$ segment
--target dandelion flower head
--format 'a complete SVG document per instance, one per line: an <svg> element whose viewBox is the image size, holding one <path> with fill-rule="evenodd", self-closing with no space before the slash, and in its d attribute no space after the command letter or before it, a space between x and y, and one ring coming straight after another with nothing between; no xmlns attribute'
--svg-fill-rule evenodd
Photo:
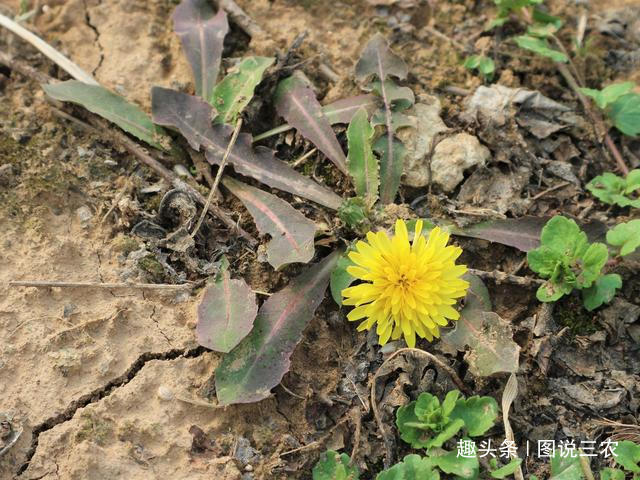
<svg viewBox="0 0 640 480"><path fill-rule="evenodd" d="M391 239L384 231L367 233L366 241L358 241L348 257L356 264L347 268L348 273L363 282L342 290L343 304L355 306L347 316L350 321L361 321L357 331L372 329L375 325L381 346L404 335L408 347L415 347L416 335L430 341L439 336L439 327L447 325L449 320L457 320L460 315L453 307L459 298L465 296L469 283L460 278L467 270L466 265L456 265L455 261L463 251L459 246L447 245L450 235L438 227L433 228L426 239L422 234L423 220L416 221L414 240L409 242L407 227L403 220L396 220L395 234Z"/></svg>

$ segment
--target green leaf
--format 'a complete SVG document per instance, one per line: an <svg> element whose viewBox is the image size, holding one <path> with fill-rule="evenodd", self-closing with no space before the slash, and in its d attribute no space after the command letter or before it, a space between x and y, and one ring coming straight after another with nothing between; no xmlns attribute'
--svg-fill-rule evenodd
<svg viewBox="0 0 640 480"><path fill-rule="evenodd" d="M625 223L618 224L612 229L608 231L606 237L607 243L620 249L620 256L625 256L634 252L640 245L640 219L636 219Z"/></svg>
<svg viewBox="0 0 640 480"><path fill-rule="evenodd" d="M615 448L615 460L626 470L636 474L640 473L640 445L636 444L633 442L626 440L618 443L618 444Z"/></svg>
<svg viewBox="0 0 640 480"><path fill-rule="evenodd" d="M467 399L462 398L457 400L456 405L450 416L450 420L459 419L463 420L467 432L470 437L474 437L482 435L493 426L498 415L498 407L497 402L493 398L486 396L481 397L477 396L473 396Z"/></svg>
<svg viewBox="0 0 640 480"><path fill-rule="evenodd" d="M150 145L163 150L162 141L167 139L165 132L161 127L155 125L151 120L140 108L118 95L100 86L86 84L75 80L71 80L42 86L47 95L57 100L76 103L90 111L114 123L124 130Z"/></svg>
<svg viewBox="0 0 640 480"><path fill-rule="evenodd" d="M543 11L539 8L534 8L533 15L533 20L538 23L547 24L552 24L555 28L556 31L560 29L564 23L562 19L549 14Z"/></svg>
<svg viewBox="0 0 640 480"><path fill-rule="evenodd" d="M219 276L215 283L206 287L197 309L197 316L196 337L199 344L214 351L227 353L233 349L252 329L258 310L255 294L243 279L231 279L229 270L225 269Z"/></svg>
<svg viewBox="0 0 640 480"><path fill-rule="evenodd" d="M491 478L502 479L510 475L513 475L514 473L522 463L522 458L513 458L509 463L491 472L490 471Z"/></svg>
<svg viewBox="0 0 640 480"><path fill-rule="evenodd" d="M558 448L555 452L554 456L551 460L551 476L549 480L582 480L584 476L580 462L580 458L577 456L572 458L571 456L562 457L561 452Z"/></svg>
<svg viewBox="0 0 640 480"><path fill-rule="evenodd" d="M459 457L457 450L455 451L447 452L443 455L437 456L430 456L432 463L446 473L456 475L461 478L470 480L478 478L479 472L479 463L477 457Z"/></svg>
<svg viewBox="0 0 640 480"><path fill-rule="evenodd" d="M515 40L519 47L526 49L543 56L551 59L556 62L564 63L568 62L568 57L562 52L550 48L546 39L533 37L528 35L523 35L515 38Z"/></svg>
<svg viewBox="0 0 640 480"><path fill-rule="evenodd" d="M331 450L322 454L321 457L314 467L312 473L312 480L358 480L360 475L359 468L355 465L350 465L350 457L344 453L340 454Z"/></svg>
<svg viewBox="0 0 640 480"><path fill-rule="evenodd" d="M416 402L414 401L405 406L400 406L396 412L396 425L400 434L401 439L412 446L414 448L426 448L430 436L430 432L424 428L418 428L417 425L422 423L415 413L415 406Z"/></svg>
<svg viewBox="0 0 640 480"><path fill-rule="evenodd" d="M360 197L351 197L344 200L338 209L338 216L345 224L352 228L359 229L368 225L368 214L369 208L364 198Z"/></svg>
<svg viewBox="0 0 640 480"><path fill-rule="evenodd" d="M241 113L251 100L253 96L255 87L259 84L266 69L276 60L272 57L263 57L255 56L245 58L234 68L232 72L227 74L223 80L215 86L212 96L212 104L219 114L215 120L224 123L235 123L237 116Z"/></svg>
<svg viewBox="0 0 640 480"><path fill-rule="evenodd" d="M609 105L614 102L620 97L630 92L636 85L632 82L625 82L610 85L601 90L586 88L580 88L580 91L584 94L592 98L600 109L604 109Z"/></svg>
<svg viewBox="0 0 640 480"><path fill-rule="evenodd" d="M554 284L550 282L546 282L546 283L540 286L537 291L536 294L537 299L545 303L554 302L566 294L569 294L573 289L573 287L567 284Z"/></svg>
<svg viewBox="0 0 640 480"><path fill-rule="evenodd" d="M599 277L594 284L590 288L582 290L583 302L585 307L589 312L601 306L602 304L610 302L614 296L617 289L621 288L623 282L619 274L608 274Z"/></svg>
<svg viewBox="0 0 640 480"><path fill-rule="evenodd" d="M623 195L627 186L626 180L610 172L607 172L602 175L593 178L585 187L597 198L603 202L609 204L615 204L614 195Z"/></svg>
<svg viewBox="0 0 640 480"><path fill-rule="evenodd" d="M373 148L380 157L380 178L381 182L380 191L380 199L383 204L392 203L395 198L398 191L403 170L403 161L406 154L406 150L402 142L394 137L390 132L380 137L374 144Z"/></svg>
<svg viewBox="0 0 640 480"><path fill-rule="evenodd" d="M411 454L404 457L403 461L380 473L376 476L376 480L439 480L440 476L438 471L433 470L432 460L428 457L421 457L415 454Z"/></svg>
<svg viewBox="0 0 640 480"><path fill-rule="evenodd" d="M378 188L380 183L378 162L373 154L372 145L372 141L374 133L374 129L369 122L368 117L368 113L365 108L361 108L354 116L351 121L347 130L348 147L347 166L348 170L352 177L356 194L366 199L369 206L373 206L378 196Z"/></svg>
<svg viewBox="0 0 640 480"><path fill-rule="evenodd" d="M339 252L335 252L310 268L289 282L285 288L272 295L260 308L252 331L241 343L223 358L215 373L216 394L220 405L257 402L270 396L270 389L278 385L290 366L290 356L302 337L302 333L313 317L315 311L322 300L332 271L339 257Z"/></svg>
<svg viewBox="0 0 640 480"><path fill-rule="evenodd" d="M481 73L484 78L488 80L492 77L495 70L495 64L492 59L482 55L474 55L467 58L463 64L463 66L471 70L477 69Z"/></svg>
<svg viewBox="0 0 640 480"><path fill-rule="evenodd" d="M625 475L624 471L617 469L607 467L601 470L600 471L600 480L625 480Z"/></svg>
<svg viewBox="0 0 640 480"><path fill-rule="evenodd" d="M436 448L440 448L447 441L455 436L465 425L464 421L461 419L456 419L447 424L446 424L445 428L434 437L427 441L426 446L427 449Z"/></svg>
<svg viewBox="0 0 640 480"><path fill-rule="evenodd" d="M342 290L346 288L354 282L356 278L352 276L347 272L347 268L355 265L349 258L345 252L339 259L334 269L331 274L330 281L330 288L332 296L335 302L340 306L342 305Z"/></svg>
<svg viewBox="0 0 640 480"><path fill-rule="evenodd" d="M581 256L582 272L577 276L576 285L580 288L589 288L599 276L602 269L608 259L608 250L605 244L601 243L592 243Z"/></svg>
<svg viewBox="0 0 640 480"><path fill-rule="evenodd" d="M630 136L636 136L640 134L640 94L630 93L620 97L610 105L609 116L613 122L614 126L624 134Z"/></svg>

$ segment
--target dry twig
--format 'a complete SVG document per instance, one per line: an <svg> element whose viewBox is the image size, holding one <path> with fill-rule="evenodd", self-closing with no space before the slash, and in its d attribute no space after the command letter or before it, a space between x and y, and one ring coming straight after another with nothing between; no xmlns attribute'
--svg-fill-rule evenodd
<svg viewBox="0 0 640 480"><path fill-rule="evenodd" d="M77 282L53 281L39 281L15 280L8 283L9 286L14 287L58 288L89 288L112 289L137 289L160 290L186 290L191 289L195 286L191 283L185 284L168 284L126 283Z"/></svg>

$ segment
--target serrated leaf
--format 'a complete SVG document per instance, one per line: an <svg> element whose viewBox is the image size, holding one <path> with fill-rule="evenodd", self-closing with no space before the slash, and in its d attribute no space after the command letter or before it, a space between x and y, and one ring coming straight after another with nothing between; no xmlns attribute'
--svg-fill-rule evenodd
<svg viewBox="0 0 640 480"><path fill-rule="evenodd" d="M496 401L492 397L482 396L484 397L473 396L466 399L462 398L458 399L454 408L450 415L450 420L459 419L463 421L466 431L470 437L474 437L482 435L493 426L498 415L498 406Z"/></svg>
<svg viewBox="0 0 640 480"><path fill-rule="evenodd" d="M267 260L277 270L286 264L299 262L306 263L314 257L314 237L317 226L285 201L269 193L250 186L226 176L222 182L245 206L253 218L259 231L263 235L268 234L271 238L267 245Z"/></svg>
<svg viewBox="0 0 640 480"><path fill-rule="evenodd" d="M596 104L601 109L605 109L610 104L616 101L620 97L630 92L634 88L635 84L632 82L625 82L623 83L618 83L610 85L601 90L586 88L580 88L580 91L584 94L592 98Z"/></svg>
<svg viewBox="0 0 640 480"><path fill-rule="evenodd" d="M430 456L432 463L446 473L456 475L462 479L472 480L478 478L479 472L479 464L477 456L469 457L464 457L458 456L458 451L451 451L438 456Z"/></svg>
<svg viewBox="0 0 640 480"><path fill-rule="evenodd" d="M387 132L374 143L373 148L380 158L380 199L381 203L386 204L393 203L398 191L403 170L403 159L406 154L406 150L402 142L395 138L391 133Z"/></svg>
<svg viewBox="0 0 640 480"><path fill-rule="evenodd" d="M346 158L329 121L324 114L322 107L316 98L313 90L294 74L294 75L280 82L277 88L275 96L275 104L278 114L310 141L334 163L343 173L347 174Z"/></svg>
<svg viewBox="0 0 640 480"><path fill-rule="evenodd" d="M370 207L374 204L378 194L378 188L380 183L379 176L379 167L378 162L373 154L372 145L372 141L374 133L374 129L368 121L368 115L366 109L361 108L352 119L347 130L348 148L347 167L352 177L356 194L366 198Z"/></svg>
<svg viewBox="0 0 640 480"><path fill-rule="evenodd" d="M382 83L378 80L372 82L371 85L372 91L378 96L386 98L392 110L397 112L406 110L414 105L415 101L415 96L411 88L399 86L391 80L387 79Z"/></svg>
<svg viewBox="0 0 640 480"><path fill-rule="evenodd" d="M607 274L599 277L591 287L582 291L583 301L585 307L589 312L599 307L605 303L609 303L613 298L617 289L621 288L623 282L619 274Z"/></svg>
<svg viewBox="0 0 640 480"><path fill-rule="evenodd" d="M615 449L615 461L619 464L626 470L633 473L638 474L640 473L640 445L628 440L619 441Z"/></svg>
<svg viewBox="0 0 640 480"><path fill-rule="evenodd" d="M590 287L599 276L601 271L608 259L608 250L605 244L599 243L592 243L587 249L581 257L581 270L576 279L577 287L584 288Z"/></svg>
<svg viewBox="0 0 640 480"><path fill-rule="evenodd" d="M385 38L377 32L369 41L365 47L355 67L355 75L357 80L361 82L367 80L370 76L375 75L378 79L383 81L390 77L395 77L402 80L406 78L408 74L408 68L405 62L399 57L392 52Z"/></svg>
<svg viewBox="0 0 640 480"><path fill-rule="evenodd" d="M546 39L534 37L526 35L515 37L516 44L520 47L534 52L545 57L547 57L557 62L564 63L568 62L568 57L562 52L550 48Z"/></svg>
<svg viewBox="0 0 640 480"><path fill-rule="evenodd" d="M300 275L289 282L288 286L271 296L260 308L252 331L237 347L224 357L215 374L217 396L220 405L256 402L268 397L272 388L278 385L285 373L289 370L291 354L301 339L303 331L313 317L315 311L322 300L329 281L329 277L339 257L339 252L334 252L319 263L309 268Z"/></svg>
<svg viewBox="0 0 640 480"><path fill-rule="evenodd" d="M360 108L365 108L369 116L378 106L378 100L376 96L371 94L364 94L335 101L322 107L324 114L331 124L342 123L346 124L351 122L352 118Z"/></svg>
<svg viewBox="0 0 640 480"><path fill-rule="evenodd" d="M614 126L624 134L630 136L636 136L640 134L640 94L630 93L620 97L610 105L609 116L613 122Z"/></svg>
<svg viewBox="0 0 640 480"><path fill-rule="evenodd" d="M460 351L465 351L468 345L470 349L465 356L472 374L478 376L488 376L498 372L516 372L518 368L520 347L513 339L513 333L510 323L490 311L490 303L486 286L478 277L471 275L465 275L464 279L471 283L465 299L465 306L460 313L460 318L456 323L455 329L442 334L442 341L453 346Z"/></svg>
<svg viewBox="0 0 640 480"><path fill-rule="evenodd" d="M551 476L549 480L582 480L584 476L580 462L580 457L570 457L572 456L562 457L560 449L557 449L550 463L551 465Z"/></svg>
<svg viewBox="0 0 640 480"><path fill-rule="evenodd" d="M236 66L232 72L227 74L223 80L215 86L212 96L212 104L218 112L218 116L215 120L224 123L235 123L237 117L249 103L253 96L255 88L260 82L266 69L272 65L275 59L272 57L262 57L256 56L245 58Z"/></svg>
<svg viewBox="0 0 640 480"><path fill-rule="evenodd" d="M87 84L74 80L69 80L60 83L44 85L42 87L47 95L57 100L76 103L90 111L114 123L124 130L150 145L160 149L164 148L160 143L167 138L163 129L153 123L149 117L138 107L120 96L100 86Z"/></svg>
<svg viewBox="0 0 640 480"><path fill-rule="evenodd" d="M228 353L251 331L258 309L255 294L243 279L231 279L229 269L222 271L217 281L213 284L206 287L197 309L198 316L196 330L196 337L199 344L214 351Z"/></svg>
<svg viewBox="0 0 640 480"><path fill-rule="evenodd" d="M634 252L640 245L640 220L636 219L625 223L618 224L612 229L608 231L606 237L607 243L620 249L620 256L625 256Z"/></svg>
<svg viewBox="0 0 640 480"><path fill-rule="evenodd" d="M513 458L509 463L495 470L490 472L491 478L502 479L510 475L513 475L518 468L522 462L522 458Z"/></svg>
<svg viewBox="0 0 640 480"><path fill-rule="evenodd" d="M355 277L351 276L347 271L347 268L351 266L355 266L355 264L346 254L340 255L340 257L334 269L331 273L330 280L330 288L332 296L335 302L340 306L342 305L342 290L348 287L355 281Z"/></svg>
<svg viewBox="0 0 640 480"><path fill-rule="evenodd" d="M211 103L214 89L219 71L223 46L223 41L229 29L226 13L221 7L216 14L208 0L183 0L176 8L173 14L174 30L181 40L183 49L193 72L195 83L196 94Z"/></svg>
<svg viewBox="0 0 640 480"><path fill-rule="evenodd" d="M359 468L355 465L350 465L351 460L349 456L343 453L342 454L329 450L322 454L319 460L313 468L312 475L312 480L358 480L360 475Z"/></svg>
<svg viewBox="0 0 640 480"><path fill-rule="evenodd" d="M376 476L376 480L440 480L439 472L433 469L432 462L429 457L421 457L415 454L411 454L404 457L403 461L380 473Z"/></svg>
<svg viewBox="0 0 640 480"><path fill-rule="evenodd" d="M223 157L232 133L232 128L227 125L210 125L214 112L211 106L197 97L161 87L152 87L152 109L154 121L162 125L174 127L179 130L193 148L197 150L204 146L206 159L213 164L219 164ZM252 137L247 134L239 134L228 160L236 172L255 179L267 185L308 199L335 210L341 205L343 199L331 191L299 173L283 162L274 157L272 150L261 147L252 150Z"/></svg>

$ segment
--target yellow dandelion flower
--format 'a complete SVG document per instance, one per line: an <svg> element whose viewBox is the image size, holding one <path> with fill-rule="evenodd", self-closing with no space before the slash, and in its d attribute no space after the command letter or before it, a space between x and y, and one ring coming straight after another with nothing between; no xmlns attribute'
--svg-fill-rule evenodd
<svg viewBox="0 0 640 480"><path fill-rule="evenodd" d="M348 273L364 282L342 290L343 304L355 306L347 316L350 321L362 320L357 331L370 329L377 324L376 330L381 345L386 344L390 338L397 339L403 335L409 347L415 347L416 335L430 341L439 336L439 327L459 318L459 313L453 308L458 298L465 296L469 283L460 278L467 270L466 265L456 265L455 261L463 251L459 246L447 245L449 234L438 227L432 229L427 239L421 234L423 225L421 220L416 221L414 242L409 242L405 221L397 220L395 227L395 235L390 239L385 232L367 233L367 242L359 240L349 257L356 265L347 268Z"/></svg>

